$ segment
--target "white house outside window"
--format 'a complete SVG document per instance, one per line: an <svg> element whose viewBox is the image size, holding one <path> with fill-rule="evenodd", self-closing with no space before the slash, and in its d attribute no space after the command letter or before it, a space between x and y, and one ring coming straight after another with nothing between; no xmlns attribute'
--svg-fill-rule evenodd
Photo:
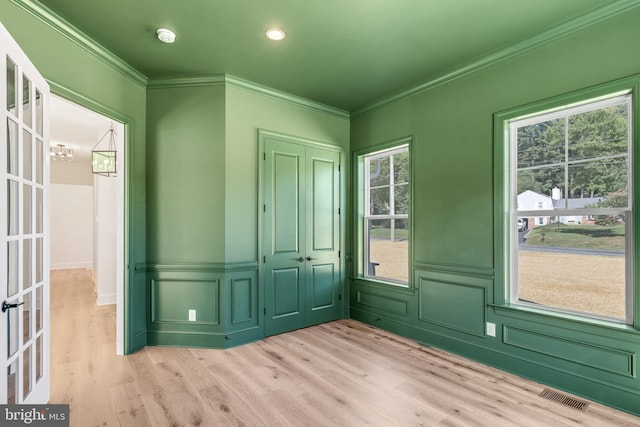
<svg viewBox="0 0 640 427"><path fill-rule="evenodd" d="M618 94L581 104L509 120L510 222L510 303L622 321L632 323L632 230L631 103L631 94ZM517 219L536 217L537 227L530 229L519 241ZM518 195L539 196L537 210L517 203Z"/></svg>

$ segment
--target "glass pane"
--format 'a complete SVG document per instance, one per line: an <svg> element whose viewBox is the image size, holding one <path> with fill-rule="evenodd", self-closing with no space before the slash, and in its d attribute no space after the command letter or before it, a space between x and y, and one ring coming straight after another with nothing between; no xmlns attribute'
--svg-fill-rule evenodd
<svg viewBox="0 0 640 427"><path fill-rule="evenodd" d="M11 241L7 243L8 252L7 253L7 270L8 274L7 281L7 295L10 297L14 295L18 292L19 288L18 276L19 260L19 241Z"/></svg>
<svg viewBox="0 0 640 427"><path fill-rule="evenodd" d="M394 186L394 194L395 214L409 214L409 199L408 184L403 185L398 185Z"/></svg>
<svg viewBox="0 0 640 427"><path fill-rule="evenodd" d="M28 292L23 295L23 301L24 303L22 307L23 317L23 345L27 343L31 339L32 333L32 313L33 313L31 305L31 292Z"/></svg>
<svg viewBox="0 0 640 427"><path fill-rule="evenodd" d="M36 333L40 332L43 326L43 289L41 286L36 289L36 314L35 318L36 322Z"/></svg>
<svg viewBox="0 0 640 427"><path fill-rule="evenodd" d="M35 205L36 211L36 233L43 233L43 190L39 188L36 188L36 207Z"/></svg>
<svg viewBox="0 0 640 427"><path fill-rule="evenodd" d="M23 164L22 177L28 180L32 180L32 142L31 133L25 130L23 133L23 140L22 144L23 150Z"/></svg>
<svg viewBox="0 0 640 427"><path fill-rule="evenodd" d="M31 288L32 282L32 239L25 239L23 242L23 289Z"/></svg>
<svg viewBox="0 0 640 427"><path fill-rule="evenodd" d="M41 283L43 279L43 238L37 238L36 241L36 283Z"/></svg>
<svg viewBox="0 0 640 427"><path fill-rule="evenodd" d="M386 187L374 188L370 190L370 215L386 215L390 214L390 190L388 186Z"/></svg>
<svg viewBox="0 0 640 427"><path fill-rule="evenodd" d="M367 251L369 258L365 267L367 276L384 278L407 283L408 279L409 266L408 261L408 220L404 219L367 220L368 224L369 238Z"/></svg>
<svg viewBox="0 0 640 427"><path fill-rule="evenodd" d="M389 156L381 158L373 159L369 159L369 177L370 187L384 186L384 185L388 186L390 182L390 173L389 169L390 167Z"/></svg>
<svg viewBox="0 0 640 427"><path fill-rule="evenodd" d="M19 220L18 216L19 210L19 186L18 182L11 180L7 181L7 194L8 232L9 235L17 235L19 232Z"/></svg>
<svg viewBox="0 0 640 427"><path fill-rule="evenodd" d="M617 216L590 217L586 216L559 217L560 221L553 224L535 227L530 230L526 242L519 244L518 257L518 297L520 301L562 309L619 319L625 319L625 238L625 215ZM552 246L553 252L544 250Z"/></svg>
<svg viewBox="0 0 640 427"><path fill-rule="evenodd" d="M10 119L7 119L7 171L9 174L18 175L19 148L18 135L18 126L15 122Z"/></svg>
<svg viewBox="0 0 640 427"><path fill-rule="evenodd" d="M554 164L565 161L565 118L560 118L553 120L524 126L517 129L517 164L518 168L522 168Z"/></svg>
<svg viewBox="0 0 640 427"><path fill-rule="evenodd" d="M17 394L18 389L17 384L17 359L7 367L7 404L12 405L17 404L18 401Z"/></svg>
<svg viewBox="0 0 640 427"><path fill-rule="evenodd" d="M44 176L43 167L43 154L42 150L43 146L43 142L39 139L36 139L36 148L35 152L36 166L35 164L36 170L36 182L39 184L43 184L43 174Z"/></svg>
<svg viewBox="0 0 640 427"><path fill-rule="evenodd" d="M7 67L6 75L7 81L6 88L7 86L7 99L6 105L7 111L11 112L12 114L17 115L16 109L17 101L17 75L16 66L12 60L8 56L6 61Z"/></svg>
<svg viewBox="0 0 640 427"><path fill-rule="evenodd" d="M43 372L43 357L42 357L44 349L43 346L43 338L41 334L36 341L36 383L42 378Z"/></svg>
<svg viewBox="0 0 640 427"><path fill-rule="evenodd" d="M530 169L517 172L517 183L518 205L518 210L534 210L541 209L537 204L533 205L529 203L528 198L521 193L529 191L551 198L554 188L563 189L565 180L564 173L564 167L548 167L550 168ZM551 206L544 209L554 209Z"/></svg>
<svg viewBox="0 0 640 427"><path fill-rule="evenodd" d="M26 398L31 391L32 390L31 385L31 370L32 350L32 346L28 346L23 353L23 399Z"/></svg>
<svg viewBox="0 0 640 427"><path fill-rule="evenodd" d="M30 234L32 231L32 188L29 184L24 184L23 187L23 234Z"/></svg>
<svg viewBox="0 0 640 427"><path fill-rule="evenodd" d="M19 345L19 308L13 308L6 311L8 322L7 326L8 330L8 357L10 357L16 353L18 349ZM13 300L8 302L11 304L16 304L19 302L17 300Z"/></svg>
<svg viewBox="0 0 640 427"><path fill-rule="evenodd" d="M31 88L30 82L24 75L23 77L23 110L22 119L25 125L31 127L32 123L32 106L31 95L30 86Z"/></svg>
<svg viewBox="0 0 640 427"><path fill-rule="evenodd" d="M586 112L569 117L569 161L587 159L628 153L628 109L626 103L593 111Z"/></svg>
<svg viewBox="0 0 640 427"><path fill-rule="evenodd" d="M36 132L38 136L43 136L43 109L44 107L43 96L40 91L36 89Z"/></svg>
<svg viewBox="0 0 640 427"><path fill-rule="evenodd" d="M570 197L575 199L586 198L590 198L592 205L606 198L610 201L607 203L599 203L599 207L627 207L628 203L627 192L628 173L626 157L616 157L614 158L607 158L588 162L573 164L569 164L569 185Z"/></svg>
<svg viewBox="0 0 640 427"><path fill-rule="evenodd" d="M397 154L393 156L394 170L394 183L397 184L404 183L408 183L409 179L409 152Z"/></svg>

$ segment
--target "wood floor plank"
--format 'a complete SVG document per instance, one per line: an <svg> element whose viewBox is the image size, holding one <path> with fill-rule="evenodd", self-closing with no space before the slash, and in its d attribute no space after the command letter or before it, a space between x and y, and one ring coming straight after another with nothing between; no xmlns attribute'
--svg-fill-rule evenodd
<svg viewBox="0 0 640 427"><path fill-rule="evenodd" d="M84 270L62 270L51 273L52 373L51 403L70 403L71 426L127 426L138 427L199 426L207 427L236 426L256 427L359 426L409 427L418 426L574 426L599 427L640 425L640 418L592 402L586 411L582 412L539 397L542 385L437 349L423 346L413 341L352 320L342 320L266 338L260 341L225 350L149 347L129 356L115 356L115 306L97 307L89 273Z"/></svg>

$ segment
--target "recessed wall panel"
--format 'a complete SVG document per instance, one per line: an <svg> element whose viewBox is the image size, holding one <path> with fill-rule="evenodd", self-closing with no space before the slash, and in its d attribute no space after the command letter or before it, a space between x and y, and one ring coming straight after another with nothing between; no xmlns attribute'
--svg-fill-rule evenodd
<svg viewBox="0 0 640 427"><path fill-rule="evenodd" d="M167 322L193 324L207 324L218 325L220 308L219 285L219 280L180 280L156 279L151 281L152 297L152 322L157 323L163 323ZM189 310L196 310L196 321L189 321Z"/></svg>

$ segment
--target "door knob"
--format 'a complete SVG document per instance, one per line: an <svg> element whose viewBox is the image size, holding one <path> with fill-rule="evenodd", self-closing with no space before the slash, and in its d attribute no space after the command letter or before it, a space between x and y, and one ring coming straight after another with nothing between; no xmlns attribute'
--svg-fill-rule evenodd
<svg viewBox="0 0 640 427"><path fill-rule="evenodd" d="M10 304L6 302L8 301L3 301L1 308L1 310L3 313L12 308L15 308L19 306L24 304L24 302Z"/></svg>
<svg viewBox="0 0 640 427"><path fill-rule="evenodd" d="M305 259L302 257L298 257L300 258L293 259L299 262L303 262Z"/></svg>
<svg viewBox="0 0 640 427"><path fill-rule="evenodd" d="M318 258L314 258L307 256L306 259L308 261L315 260Z"/></svg>

